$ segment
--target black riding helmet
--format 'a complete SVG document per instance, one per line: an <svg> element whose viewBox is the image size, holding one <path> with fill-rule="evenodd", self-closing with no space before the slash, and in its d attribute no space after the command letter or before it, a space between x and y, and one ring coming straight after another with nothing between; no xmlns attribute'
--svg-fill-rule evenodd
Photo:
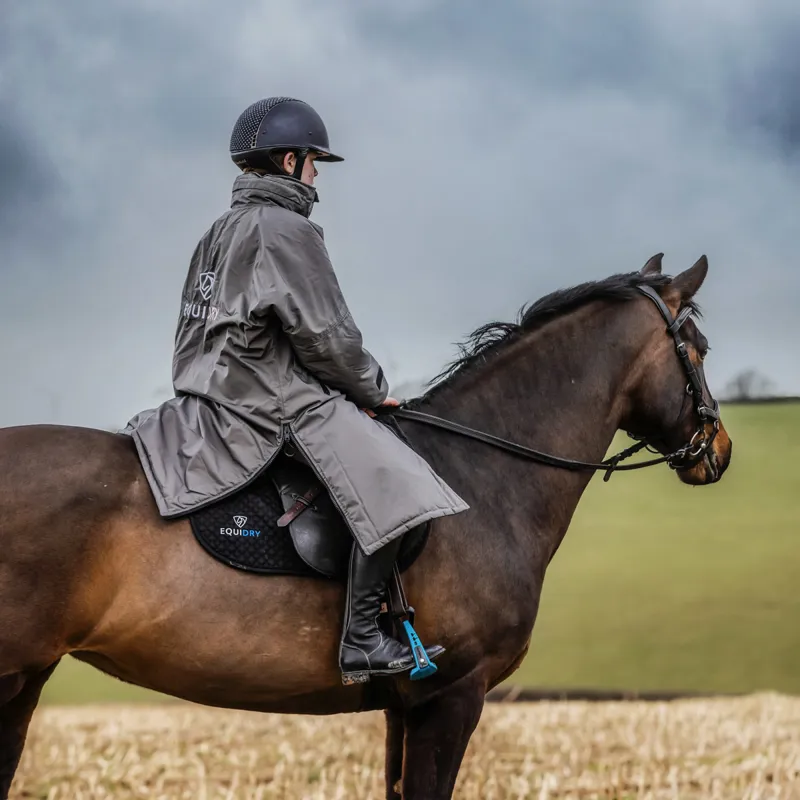
<svg viewBox="0 0 800 800"><path fill-rule="evenodd" d="M319 114L308 104L303 101L288 97L272 97L252 103L239 117L232 132L230 143L231 158L240 168L271 169L274 165L270 158L270 152L277 150L287 150L295 152L297 163L293 177L300 178L306 157L310 150L319 154L317 161L336 162L345 160L331 152L327 130Z"/></svg>

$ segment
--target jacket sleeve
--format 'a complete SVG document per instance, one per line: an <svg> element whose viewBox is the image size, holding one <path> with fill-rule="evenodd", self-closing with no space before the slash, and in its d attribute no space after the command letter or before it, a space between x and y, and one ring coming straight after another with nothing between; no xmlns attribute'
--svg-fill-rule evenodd
<svg viewBox="0 0 800 800"><path fill-rule="evenodd" d="M293 214L291 223L261 231L260 263L257 272L259 293L269 298L269 304L280 320L283 328L301 364L322 382L341 391L362 408L375 408L388 397L388 386L382 367L363 345L362 335L345 301L321 235L307 219Z"/></svg>

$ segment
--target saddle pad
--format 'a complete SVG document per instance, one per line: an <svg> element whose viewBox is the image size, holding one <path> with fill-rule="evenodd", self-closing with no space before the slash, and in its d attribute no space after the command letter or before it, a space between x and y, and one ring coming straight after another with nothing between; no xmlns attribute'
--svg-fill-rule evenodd
<svg viewBox="0 0 800 800"><path fill-rule="evenodd" d="M210 555L231 567L262 574L285 575L340 580L345 580L352 538L330 500L321 499L288 526L279 529L276 522L294 502L293 498L302 494L317 481L309 467L291 466L282 455L255 481L230 495L188 515L195 538ZM397 560L398 571L403 572L413 564L425 547L430 530L430 521L404 534ZM408 444L394 418L386 417L379 420ZM282 498L278 486L282 487L286 497Z"/></svg>
<svg viewBox="0 0 800 800"><path fill-rule="evenodd" d="M285 512L277 490L268 475L264 475L250 486L189 515L192 531L202 547L217 559L233 567L256 573L290 575L325 579L325 576L308 566L298 555L288 527L278 528L275 521Z"/></svg>

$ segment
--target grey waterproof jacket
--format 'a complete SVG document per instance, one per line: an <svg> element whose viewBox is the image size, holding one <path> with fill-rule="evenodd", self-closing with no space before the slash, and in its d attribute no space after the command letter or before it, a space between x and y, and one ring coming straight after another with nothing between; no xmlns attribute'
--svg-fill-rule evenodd
<svg viewBox="0 0 800 800"><path fill-rule="evenodd" d="M382 368L362 345L362 336L346 304L325 247L322 229L308 219L316 197L315 189L289 177L242 174L234 182L231 210L222 215L202 238L193 255L184 287L173 360L174 398L135 416L124 431L132 436L162 517L178 517L230 494L257 477L290 438L326 486L365 554L369 554L421 522L466 510L469 506L410 448L362 409L377 407L390 393Z"/></svg>

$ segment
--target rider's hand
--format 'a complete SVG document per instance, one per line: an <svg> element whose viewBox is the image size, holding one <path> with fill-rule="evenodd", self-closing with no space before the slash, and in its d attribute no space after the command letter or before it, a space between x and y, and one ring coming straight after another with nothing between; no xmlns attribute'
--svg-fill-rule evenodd
<svg viewBox="0 0 800 800"><path fill-rule="evenodd" d="M388 396L380 405L379 407L396 407L400 405L400 402L394 398ZM373 418L377 415L370 409L362 409L371 417Z"/></svg>

